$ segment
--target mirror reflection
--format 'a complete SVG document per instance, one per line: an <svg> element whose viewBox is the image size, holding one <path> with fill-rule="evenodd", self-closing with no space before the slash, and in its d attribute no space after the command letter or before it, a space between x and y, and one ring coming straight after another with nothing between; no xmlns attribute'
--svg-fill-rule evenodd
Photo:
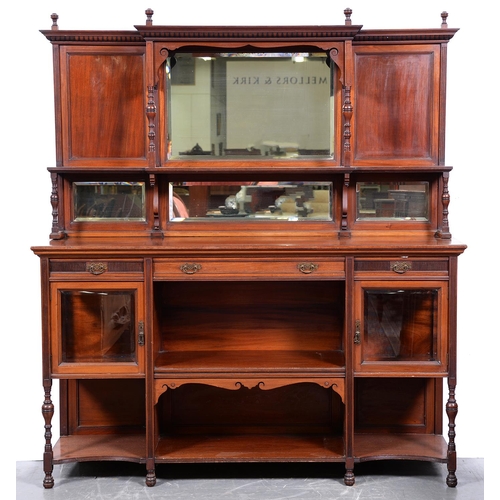
<svg viewBox="0 0 500 500"><path fill-rule="evenodd" d="M82 221L107 221L112 220L145 221L145 182L73 182L73 220L77 222Z"/></svg>
<svg viewBox="0 0 500 500"><path fill-rule="evenodd" d="M420 181L412 181L410 182L356 182L357 208L357 220L393 220L428 221L429 201L429 182Z"/></svg>
<svg viewBox="0 0 500 500"><path fill-rule="evenodd" d="M216 182L171 182L170 187L170 221L217 220L241 219L248 220L281 220L290 221L309 220L332 221L332 204L333 184L329 182L250 182L246 183Z"/></svg>
<svg viewBox="0 0 500 500"><path fill-rule="evenodd" d="M180 158L192 156L219 156L261 158L298 158L310 156L331 156L333 149L333 66L324 53L180 53L168 59L166 69L168 100L168 144L169 158Z"/></svg>

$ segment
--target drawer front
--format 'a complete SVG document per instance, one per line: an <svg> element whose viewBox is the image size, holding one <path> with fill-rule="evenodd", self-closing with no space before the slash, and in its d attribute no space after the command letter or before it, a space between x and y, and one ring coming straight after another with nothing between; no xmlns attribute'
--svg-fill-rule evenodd
<svg viewBox="0 0 500 500"><path fill-rule="evenodd" d="M139 259L133 260L110 260L90 259L86 260L82 259L76 260L50 259L50 277L58 280L71 279L71 280L80 279L84 280L88 279L95 280L100 278L105 279L118 279L123 278L128 280L133 279L142 279L143 275L143 260Z"/></svg>
<svg viewBox="0 0 500 500"><path fill-rule="evenodd" d="M181 260L157 259L154 263L154 280L188 279L205 280L260 279L264 280L285 279L341 279L345 277L343 259L312 259L287 259L283 260L263 259L256 260L228 259L223 260L217 259L185 259Z"/></svg>
<svg viewBox="0 0 500 500"><path fill-rule="evenodd" d="M368 277L372 276L393 277L421 277L425 276L436 277L443 277L448 276L449 266L449 262L447 258L437 259L413 258L409 257L393 257L395 258L373 259L355 259L354 270L356 276Z"/></svg>

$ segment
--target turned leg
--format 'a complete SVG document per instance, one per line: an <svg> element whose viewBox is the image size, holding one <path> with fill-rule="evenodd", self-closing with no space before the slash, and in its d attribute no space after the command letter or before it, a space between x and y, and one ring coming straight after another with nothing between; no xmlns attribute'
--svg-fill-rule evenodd
<svg viewBox="0 0 500 500"><path fill-rule="evenodd" d="M354 474L353 469L347 469L345 474L344 477L344 481L345 485L349 486L353 486L355 483L355 478Z"/></svg>
<svg viewBox="0 0 500 500"><path fill-rule="evenodd" d="M52 473L53 469L53 453L51 439L52 441L52 433L51 431L52 427L51 423L54 412L54 406L51 399L51 389L52 383L50 379L48 380L44 380L44 389L45 395L42 407L42 413L45 423L44 427L45 429L45 445L43 457L43 465L45 476L43 482L44 488L52 488L54 485L54 481Z"/></svg>
<svg viewBox="0 0 500 500"><path fill-rule="evenodd" d="M154 459L147 459L146 464L147 471L146 480L146 485L150 487L155 486L156 482L156 476Z"/></svg>
<svg viewBox="0 0 500 500"><path fill-rule="evenodd" d="M455 420L458 410L458 406L455 397L455 385L449 384L449 398L446 405L446 412L449 420L448 427L449 428L448 435L449 438L447 456L448 474L446 482L449 487L456 487L458 482L456 476L457 462L455 440L456 433L455 432Z"/></svg>
<svg viewBox="0 0 500 500"><path fill-rule="evenodd" d="M349 486L353 486L355 484L354 467L354 462L352 458L348 459L346 459L346 464L345 462L346 470L344 477L344 481L345 485Z"/></svg>

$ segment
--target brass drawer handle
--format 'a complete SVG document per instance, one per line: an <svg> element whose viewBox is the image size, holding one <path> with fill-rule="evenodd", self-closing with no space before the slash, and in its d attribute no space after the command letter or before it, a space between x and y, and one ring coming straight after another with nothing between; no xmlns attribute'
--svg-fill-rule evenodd
<svg viewBox="0 0 500 500"><path fill-rule="evenodd" d="M94 275L99 275L105 273L108 269L107 263L103 262L87 262L86 265L86 270L90 273Z"/></svg>
<svg viewBox="0 0 500 500"><path fill-rule="evenodd" d="M192 275L201 270L202 268L201 264L193 263L185 263L180 266L180 270L186 274Z"/></svg>
<svg viewBox="0 0 500 500"><path fill-rule="evenodd" d="M310 274L318 270L319 266L318 264L310 263L299 263L297 267L299 271L305 274Z"/></svg>
<svg viewBox="0 0 500 500"><path fill-rule="evenodd" d="M403 274L412 269L412 265L411 262L407 262L397 261L395 262L391 262L391 270L399 274Z"/></svg>

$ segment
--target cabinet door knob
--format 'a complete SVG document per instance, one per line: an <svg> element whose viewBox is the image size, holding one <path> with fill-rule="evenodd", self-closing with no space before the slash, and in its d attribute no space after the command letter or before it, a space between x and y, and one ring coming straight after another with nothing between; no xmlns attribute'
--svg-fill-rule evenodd
<svg viewBox="0 0 500 500"><path fill-rule="evenodd" d="M312 263L307 262L303 263L299 263L297 267L299 271L305 274L310 274L316 271L319 267L319 266L320 265Z"/></svg>
<svg viewBox="0 0 500 500"><path fill-rule="evenodd" d="M194 274L202 269L202 268L201 264L193 263L185 263L180 266L180 270L186 274Z"/></svg>

